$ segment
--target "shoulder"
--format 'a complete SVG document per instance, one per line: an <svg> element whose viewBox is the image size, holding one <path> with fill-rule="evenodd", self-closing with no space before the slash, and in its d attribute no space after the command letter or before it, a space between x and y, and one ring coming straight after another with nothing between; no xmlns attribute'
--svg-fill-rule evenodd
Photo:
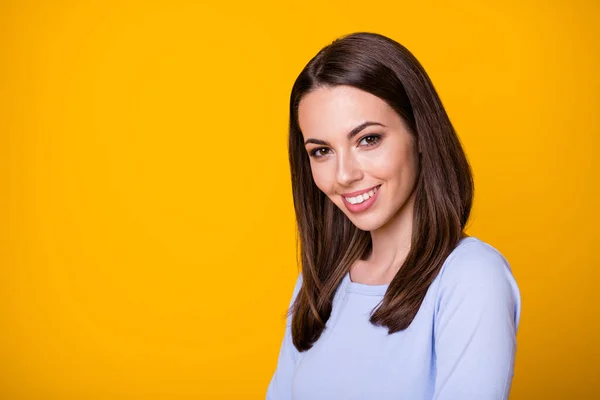
<svg viewBox="0 0 600 400"><path fill-rule="evenodd" d="M483 306L490 303L509 302L513 304L520 304L520 293L516 282L512 274L511 266L507 260L497 249L485 242L474 237L469 237L462 240L445 261L436 280L438 280L437 296L437 304L438 308L451 301L464 302Z"/></svg>
<svg viewBox="0 0 600 400"><path fill-rule="evenodd" d="M485 285L499 280L503 280L512 276L511 266L505 257L495 248L489 244L475 237L467 237L461 241L457 247L452 251L444 263L439 274L440 284L446 284L459 283L473 285Z"/></svg>

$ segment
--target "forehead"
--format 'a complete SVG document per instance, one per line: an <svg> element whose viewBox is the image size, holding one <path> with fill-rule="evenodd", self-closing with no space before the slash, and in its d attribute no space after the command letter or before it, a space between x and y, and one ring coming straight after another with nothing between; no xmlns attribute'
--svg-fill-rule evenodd
<svg viewBox="0 0 600 400"><path fill-rule="evenodd" d="M299 104L298 117L300 128L305 137L324 137L334 135L344 135L358 125L366 121L372 121L381 123L389 127L396 125L400 122L400 118L386 102L376 96L362 90L349 86L336 86L334 87L321 87L310 92L303 97Z"/></svg>

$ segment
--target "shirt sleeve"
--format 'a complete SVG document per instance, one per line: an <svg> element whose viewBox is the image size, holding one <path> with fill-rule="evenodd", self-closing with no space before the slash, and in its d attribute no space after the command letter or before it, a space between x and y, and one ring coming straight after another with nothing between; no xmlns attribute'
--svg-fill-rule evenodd
<svg viewBox="0 0 600 400"><path fill-rule="evenodd" d="M470 244L459 249L441 272L434 324L434 341L436 361L436 376L433 400L504 400L508 399L513 376L516 347L516 335L519 323L521 302L519 290L508 263L498 251L488 244L480 242Z"/></svg>
<svg viewBox="0 0 600 400"><path fill-rule="evenodd" d="M266 400L291 400L292 396L292 383L295 366L299 352L292 343L291 326L292 319L289 315L286 319L286 327L280 350L276 369L269 384L266 395ZM302 274L300 274L297 279L289 306L293 304L302 284Z"/></svg>

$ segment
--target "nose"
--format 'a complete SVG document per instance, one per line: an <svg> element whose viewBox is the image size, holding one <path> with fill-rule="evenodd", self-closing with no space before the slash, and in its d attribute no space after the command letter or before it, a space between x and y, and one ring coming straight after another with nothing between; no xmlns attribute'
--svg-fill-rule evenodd
<svg viewBox="0 0 600 400"><path fill-rule="evenodd" d="M350 154L344 154L338 153L341 155L338 157L337 166L336 177L337 183L341 186L350 186L351 183L362 178L362 172L359 164L355 158Z"/></svg>

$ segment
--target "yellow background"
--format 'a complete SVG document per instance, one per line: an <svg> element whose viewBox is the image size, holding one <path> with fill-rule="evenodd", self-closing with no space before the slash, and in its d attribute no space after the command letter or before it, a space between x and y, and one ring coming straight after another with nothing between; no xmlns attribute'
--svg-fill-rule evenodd
<svg viewBox="0 0 600 400"><path fill-rule="evenodd" d="M284 328L283 316L296 278L294 221L287 158L288 95L296 75L317 50L342 34L366 30L387 34L407 46L427 69L464 144L476 177L476 200L468 232L494 245L509 259L522 292L523 310L511 399L600 399L597 382L600 358L598 225L599 75L600 6L593 1L459 1L310 1L299 2L105 1L1 1L0 16L0 399L262 399L274 368Z"/></svg>

